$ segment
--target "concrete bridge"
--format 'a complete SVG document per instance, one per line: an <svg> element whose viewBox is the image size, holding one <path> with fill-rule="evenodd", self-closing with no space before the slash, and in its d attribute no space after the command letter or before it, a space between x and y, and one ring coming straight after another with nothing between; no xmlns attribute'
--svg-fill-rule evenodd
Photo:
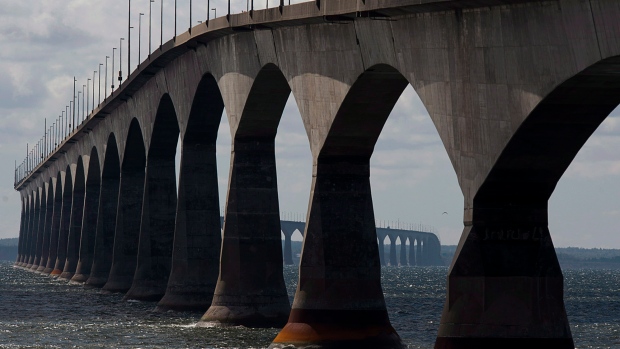
<svg viewBox="0 0 620 349"><path fill-rule="evenodd" d="M440 266L444 264L440 254L441 250L440 242L438 238L434 233L401 229L393 229L376 227L376 232L379 249L380 265L401 266ZM298 231L303 234L306 223L297 221L286 221L282 220L280 223L282 233L284 237L283 257L284 263L289 265L293 264L293 258L291 246L291 238L294 232ZM385 247L384 243L386 236L389 240L390 251L387 260L384 254ZM397 242L400 242L399 251L397 255ZM407 248L406 242L410 242Z"/></svg>
<svg viewBox="0 0 620 349"><path fill-rule="evenodd" d="M159 300L160 308L182 309L208 305L203 320L251 326L285 325L271 347L317 345L321 347L398 348L402 345L388 318L380 282L380 264L369 179L369 160L381 129L404 88L410 83L422 100L446 148L464 196L464 230L448 275L447 296L435 348L574 347L563 301L563 279L548 227L547 201L566 168L593 131L620 101L620 4L617 0L321 0L222 17L202 24L166 43L144 63L42 162L19 170L16 187L23 199L19 264L125 294L128 299ZM285 102L292 92L301 114L313 156L313 178L297 292L291 308L284 288L274 140ZM220 233L215 158L215 133L225 107L233 142L223 237ZM174 153L179 134L183 142L178 198L175 191ZM57 244L68 249L47 249Z"/></svg>

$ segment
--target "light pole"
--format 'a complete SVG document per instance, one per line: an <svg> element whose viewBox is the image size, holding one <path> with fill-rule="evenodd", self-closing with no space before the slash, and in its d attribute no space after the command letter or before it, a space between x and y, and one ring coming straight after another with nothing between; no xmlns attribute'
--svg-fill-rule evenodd
<svg viewBox="0 0 620 349"><path fill-rule="evenodd" d="M138 68L139 68L141 61L141 19L144 14L145 13L139 13L139 44L138 61L138 65L137 63Z"/></svg>
<svg viewBox="0 0 620 349"><path fill-rule="evenodd" d="M87 90L86 103L86 107L87 111L89 110L90 94L90 78L88 78L87 81Z"/></svg>
<svg viewBox="0 0 620 349"><path fill-rule="evenodd" d="M85 118L85 111L86 109L85 102L86 98L85 100L86 93L85 95L86 84L83 85L82 95L83 99L82 104L82 120L86 119Z"/></svg>
<svg viewBox="0 0 620 349"><path fill-rule="evenodd" d="M73 106L72 115L74 130L75 128L75 107L76 89L76 79L74 75L73 93L73 97L72 98L73 102Z"/></svg>
<svg viewBox="0 0 620 349"><path fill-rule="evenodd" d="M191 35L192 21L192 0L190 0L189 3L190 7L189 12L190 16L189 27L189 31Z"/></svg>
<svg viewBox="0 0 620 349"><path fill-rule="evenodd" d="M112 77L111 94L114 90L114 71L114 66L115 52L116 48L113 48L112 65L112 70L111 75L112 73Z"/></svg>
<svg viewBox="0 0 620 349"><path fill-rule="evenodd" d="M93 77L92 82L93 80L92 97L92 109L94 113L94 107L95 93L94 95L95 89L95 75L97 72L98 71L93 71Z"/></svg>
<svg viewBox="0 0 620 349"><path fill-rule="evenodd" d="M119 88L120 88L122 81L122 41L124 41L124 38L120 38L119 43L119 74L118 78L119 84Z"/></svg>
<svg viewBox="0 0 620 349"><path fill-rule="evenodd" d="M175 18L174 25L174 37L176 41L177 31L177 0L175 0L174 3L174 20Z"/></svg>
<svg viewBox="0 0 620 349"><path fill-rule="evenodd" d="M99 69L98 78L98 83L99 81L98 88L98 105L100 105L101 101L101 68L103 64L101 63L99 63L98 71Z"/></svg>
<svg viewBox="0 0 620 349"><path fill-rule="evenodd" d="M80 110L80 94L83 92L79 91L76 93L78 93L77 98L77 106L78 120L79 122L80 116L79 114Z"/></svg>
<svg viewBox="0 0 620 349"><path fill-rule="evenodd" d="M207 20L207 26L208 26L210 11L210 0L207 0L207 17L206 22Z"/></svg>
<svg viewBox="0 0 620 349"><path fill-rule="evenodd" d="M156 0L150 0L149 7L149 52L148 56L150 57L150 55L152 51L151 46L152 28L151 24L152 20L152 3Z"/></svg>
<svg viewBox="0 0 620 349"><path fill-rule="evenodd" d="M163 45L163 0L160 0L161 5L160 8L160 51Z"/></svg>
<svg viewBox="0 0 620 349"><path fill-rule="evenodd" d="M128 64L128 71L127 69L128 75L129 75L131 71L130 61L131 53L131 29L133 28L131 25L131 0L128 0Z"/></svg>
<svg viewBox="0 0 620 349"><path fill-rule="evenodd" d="M107 97L107 78L108 66L108 62L109 56L106 56L105 71L105 75L104 92L104 99L108 98Z"/></svg>
<svg viewBox="0 0 620 349"><path fill-rule="evenodd" d="M67 115L69 119L69 134L71 133L74 128L75 130L75 124L74 120L72 125L71 120L71 119L69 116L72 110L75 110L75 107L74 100L70 101L69 102L69 109L67 113Z"/></svg>
<svg viewBox="0 0 620 349"><path fill-rule="evenodd" d="M216 12L216 8L214 8L210 9L214 11L214 18L217 18Z"/></svg>

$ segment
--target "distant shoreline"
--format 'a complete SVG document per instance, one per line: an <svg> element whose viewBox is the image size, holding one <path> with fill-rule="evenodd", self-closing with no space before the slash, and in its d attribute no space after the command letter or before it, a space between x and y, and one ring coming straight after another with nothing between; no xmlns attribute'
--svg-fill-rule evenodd
<svg viewBox="0 0 620 349"><path fill-rule="evenodd" d="M565 248L555 248L562 269L620 269L620 249L583 248L571 247ZM17 256L18 242L18 238L9 238L7 239L0 239L0 260L16 261ZM444 265L449 266L453 258L456 249L456 245L441 245L441 256L444 262ZM299 260L302 244L298 241L292 241L293 260L295 264L299 264Z"/></svg>

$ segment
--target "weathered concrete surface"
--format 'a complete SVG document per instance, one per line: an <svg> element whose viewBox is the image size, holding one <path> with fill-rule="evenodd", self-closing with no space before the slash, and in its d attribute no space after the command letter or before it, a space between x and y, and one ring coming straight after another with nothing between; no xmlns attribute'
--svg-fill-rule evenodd
<svg viewBox="0 0 620 349"><path fill-rule="evenodd" d="M594 129L618 103L618 57L620 53L619 2L612 0L510 1L343 0L299 5L231 16L200 26L168 43L124 83L71 140L60 145L52 160L17 186L24 198L25 212L21 264L30 262L34 240L35 192L53 177L66 195L72 191L70 167L95 147L102 151L113 134L123 164L138 163L134 184L129 184L131 176L123 172L115 254L125 269L113 268L113 276L123 275L125 288L132 284L137 256L137 232L128 235L127 229L141 224L126 218L127 195L144 183L145 161L127 160L128 149L139 142L143 153L150 149L157 106L164 94L170 94L182 140L187 130L190 111L201 77L212 74L222 95L235 145L222 253L219 295L230 294L239 299L252 299L245 291L257 292L259 283L241 271L268 270L267 263L243 269L249 261L276 262L250 258L252 246L268 249L281 241L276 225L277 193L271 186L260 186L269 176L275 184L275 169L266 139L275 135L280 104L260 93L275 87L277 99L292 91L306 129L314 161L314 183L300 285L337 285L346 278L371 285L359 305L343 306L347 301L335 302L345 291L297 293L289 326L276 343L341 345L348 339L325 336L305 336L310 326L333 329L347 325L345 315L336 323L313 312L383 312L376 280L379 258L367 219L338 206L330 212L322 208L340 200L371 203L370 189L365 187L367 173L345 165L366 166L381 128L404 86L409 82L418 93L438 131L455 170L464 198L464 233L450 271L447 302L436 346L446 348L548 344L568 348L572 343L563 306L561 278L547 226L547 200L565 169ZM329 248L321 243L338 235L323 226L339 217L358 225L360 248L373 264L355 260L356 266L341 266L337 258L322 260L316 256L333 254L333 249L347 249L351 241ZM383 316L360 316L354 334L376 325L388 330L377 336L382 344L399 345ZM66 209L64 204L57 252L63 263L66 257ZM278 237L248 233L261 221ZM330 198L329 184L343 185L343 198ZM254 151L239 144L259 140L257 161L248 157ZM126 135L135 116L141 141ZM415 249L416 262L428 258L421 243ZM258 165L263 160L266 166L246 176L243 169ZM239 197L260 192L245 203L249 208L240 208ZM342 183L348 175L356 180L357 190ZM286 80L258 79L261 72ZM269 201L257 210L258 197ZM511 285L518 285L523 292L516 296ZM141 193L131 203L141 206ZM241 280L250 280L253 286L245 288ZM370 272L357 278L363 268ZM261 110L271 111L262 118Z"/></svg>
<svg viewBox="0 0 620 349"><path fill-rule="evenodd" d="M180 172L171 271L165 295L158 303L157 309L162 311L169 310L187 310L206 311L211 304L219 272L221 241L221 231L217 172L216 149L217 132L224 107L217 83L212 75L208 74L200 79L187 124L187 128L182 140Z"/></svg>
<svg viewBox="0 0 620 349"><path fill-rule="evenodd" d="M154 124L154 128L146 165L146 170L139 243L136 268L131 288L124 298L147 301L159 301L165 293L170 272L177 200L175 166L175 156L179 134L179 127L170 96L165 95L160 102Z"/></svg>
<svg viewBox="0 0 620 349"><path fill-rule="evenodd" d="M44 189L46 193L46 206L45 221L43 235L43 241L42 245L41 256L38 268L35 270L40 273L43 273L46 267L48 261L49 255L51 234L53 215L53 207L54 203L53 198L53 186L51 181L50 181L44 185Z"/></svg>
<svg viewBox="0 0 620 349"><path fill-rule="evenodd" d="M54 189L53 217L52 218L50 236L50 244L47 263L43 273L46 274L50 274L54 270L54 266L57 258L58 240L60 223L62 208L62 199L61 176L59 171L57 176L51 179Z"/></svg>
<svg viewBox="0 0 620 349"><path fill-rule="evenodd" d="M280 225L274 150L274 139L263 140L259 138L236 140L231 157L230 184L227 203L222 245L220 273L211 305L198 325L213 322L223 324L252 326L280 326L285 323L290 310L290 306L283 277L283 268Z"/></svg>
<svg viewBox="0 0 620 349"><path fill-rule="evenodd" d="M100 191L101 187L99 160L96 149L93 148L88 163L88 173L86 179L85 196L80 244L79 259L74 276L71 279L72 282L84 283L89 279L90 273L92 267L96 236L97 220L99 208Z"/></svg>
<svg viewBox="0 0 620 349"><path fill-rule="evenodd" d="M67 241L66 259L63 270L63 271L58 278L69 280L74 276L77 266L79 260L80 244L82 229L84 207L85 195L85 179L83 158L79 158L77 163L73 188L73 195L71 204L70 223Z"/></svg>
<svg viewBox="0 0 620 349"><path fill-rule="evenodd" d="M125 293L131 288L136 267L140 228L140 220L142 209L145 176L144 171L146 163L144 144L140 127L135 118L129 127L126 147L121 169L121 174L119 195L112 264L108 278L102 290Z"/></svg>
<svg viewBox="0 0 620 349"><path fill-rule="evenodd" d="M69 233L72 202L72 191L73 187L71 170L68 165L64 177L64 182L62 196L62 204L59 229L57 250L56 255L56 260L52 271L49 275L59 276L63 271L67 256L68 237Z"/></svg>

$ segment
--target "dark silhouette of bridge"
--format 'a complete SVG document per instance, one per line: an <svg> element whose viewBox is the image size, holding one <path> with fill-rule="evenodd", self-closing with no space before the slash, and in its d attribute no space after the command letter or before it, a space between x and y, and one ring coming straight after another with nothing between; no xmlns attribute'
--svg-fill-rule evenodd
<svg viewBox="0 0 620 349"><path fill-rule="evenodd" d="M435 348L469 348L574 347L563 301L563 279L548 228L548 200L566 168L595 129L620 102L620 2L613 0L334 0L309 2L216 18L170 40L144 62L74 130L49 152L17 170L15 187L23 198L18 265L125 294L128 299L155 300L162 309L208 308L201 321L254 326L285 325L271 347L317 345L321 347L398 348L403 346L387 315L380 280L381 265L369 178L369 161L383 125L405 87L411 83L433 120L457 175L464 198L464 230L448 275L447 296ZM289 304L282 274L282 253L274 142L284 105L292 93L306 129L313 158L313 176L298 286L293 304ZM221 235L215 156L217 130L224 108L229 121L233 142L224 228ZM182 149L178 197L176 192L174 158L179 135Z"/></svg>

